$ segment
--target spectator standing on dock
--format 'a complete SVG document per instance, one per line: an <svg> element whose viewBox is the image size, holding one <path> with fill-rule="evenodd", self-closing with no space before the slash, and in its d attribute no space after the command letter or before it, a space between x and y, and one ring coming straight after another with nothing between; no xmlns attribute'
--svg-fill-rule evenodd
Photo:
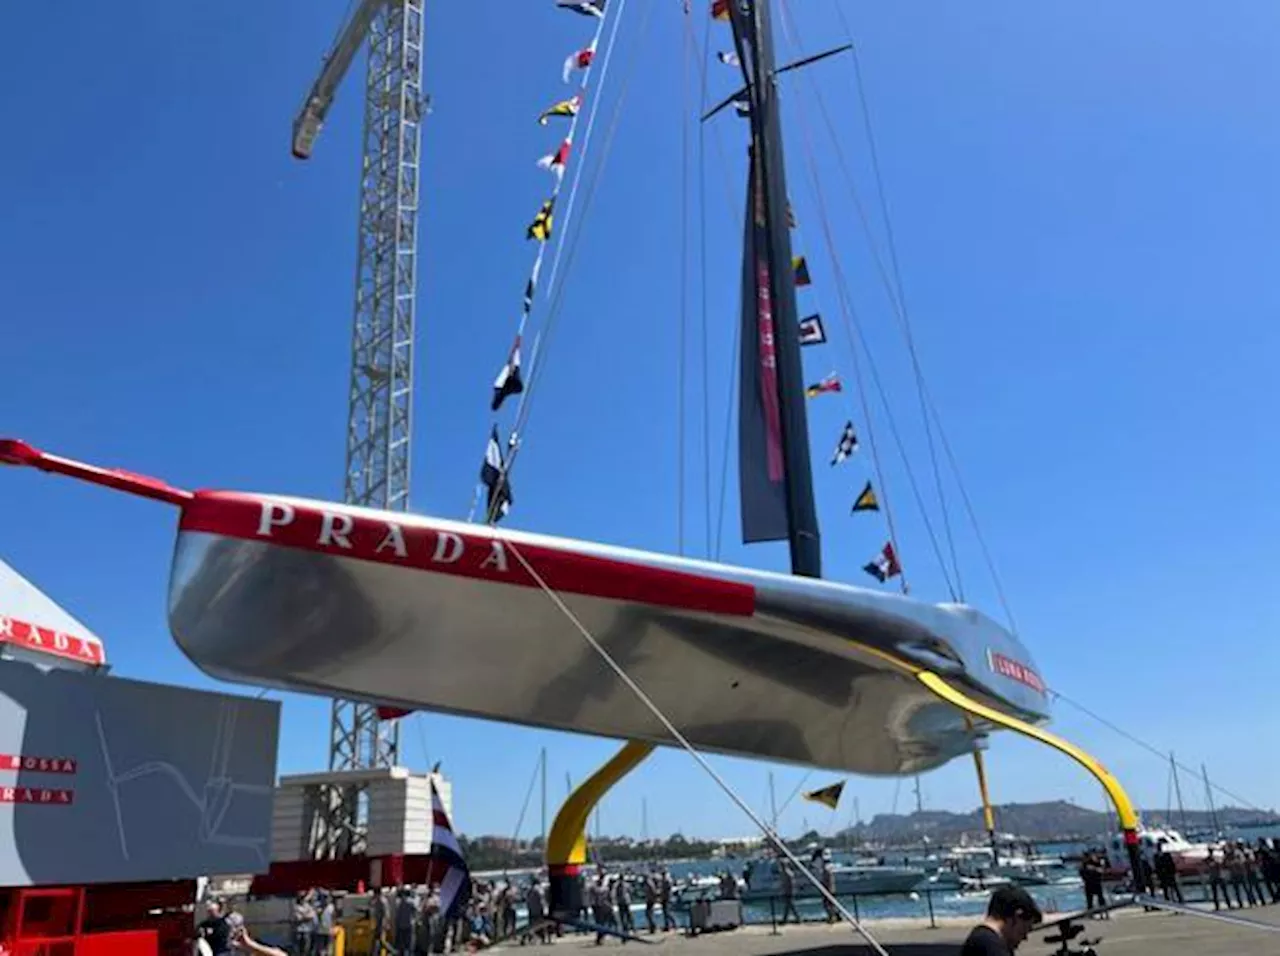
<svg viewBox="0 0 1280 956"><path fill-rule="evenodd" d="M1011 956L1026 938L1031 930L1042 921L1041 911L1030 895L1020 887L1009 885L998 888L993 892L989 902L985 919L969 933L960 951L960 956Z"/></svg>
<svg viewBox="0 0 1280 956"><path fill-rule="evenodd" d="M610 928L613 920L609 900L609 890L604 873L600 872L590 887L590 903L593 922L600 928ZM605 933L597 932L596 945L601 945L605 937Z"/></svg>
<svg viewBox="0 0 1280 956"><path fill-rule="evenodd" d="M1231 909L1231 903L1224 877L1224 866L1215 849L1210 847L1207 854L1206 861L1209 883L1215 911L1219 911L1221 907L1219 900L1220 896L1222 904Z"/></svg>
<svg viewBox="0 0 1280 956"><path fill-rule="evenodd" d="M224 911L223 904L218 900L210 900L206 905L206 917L197 927L199 936L208 943L212 956L227 956L231 948L231 926Z"/></svg>
<svg viewBox="0 0 1280 956"><path fill-rule="evenodd" d="M1267 894L1261 876L1261 862L1259 856L1241 840L1238 844L1238 849L1245 862L1245 875L1251 898L1256 899L1258 905L1267 905Z"/></svg>
<svg viewBox="0 0 1280 956"><path fill-rule="evenodd" d="M1155 871L1164 899L1170 902L1183 903L1184 899L1178 879L1177 874L1176 862L1173 856L1167 849L1167 842L1161 838L1158 843L1155 859Z"/></svg>
<svg viewBox="0 0 1280 956"><path fill-rule="evenodd" d="M656 927L654 911L658 898L658 892L657 881L654 873L647 873L643 878L642 889L644 901L644 910L647 932L651 935L656 932Z"/></svg>
<svg viewBox="0 0 1280 956"><path fill-rule="evenodd" d="M305 893L297 893L292 913L294 948L295 956L311 956L314 944L314 935L317 928L317 915L315 909ZM375 952L374 956L381 956Z"/></svg>
<svg viewBox="0 0 1280 956"><path fill-rule="evenodd" d="M783 904L782 924L786 924L790 915L794 915L797 925L802 921L795 905L794 895L795 891L793 871L789 860L782 860L779 864L779 878Z"/></svg>
<svg viewBox="0 0 1280 956"><path fill-rule="evenodd" d="M635 930L633 915L631 909L631 900L630 891L624 874L620 874L615 877L614 894L614 901L617 909L618 927L621 932L634 934Z"/></svg>
<svg viewBox="0 0 1280 956"><path fill-rule="evenodd" d="M393 945L396 956L413 956L415 948L417 923L417 909L409 889L402 886L398 893L394 914Z"/></svg>
<svg viewBox="0 0 1280 956"><path fill-rule="evenodd" d="M838 916L833 900L835 896L836 887L834 873L829 860L824 857L820 865L820 880L830 897L824 895L823 901L828 923L836 923Z"/></svg>
<svg viewBox="0 0 1280 956"><path fill-rule="evenodd" d="M1097 854L1093 851L1086 851L1082 856L1079 873L1082 882L1086 900L1086 909L1102 908L1107 905L1104 888L1103 878L1104 872L1103 866ZM1109 914L1103 913L1101 918L1108 918Z"/></svg>
<svg viewBox="0 0 1280 956"><path fill-rule="evenodd" d="M672 879L669 869L664 869L661 874L659 882L659 899L662 911L664 932L677 929L677 925L671 914Z"/></svg>
<svg viewBox="0 0 1280 956"><path fill-rule="evenodd" d="M1258 838L1256 852L1261 876L1270 894L1273 903L1280 903L1280 859L1277 855L1274 837L1270 842L1270 846L1265 838Z"/></svg>
<svg viewBox="0 0 1280 956"><path fill-rule="evenodd" d="M525 902L528 915L528 924L525 935L521 940L522 945L535 940L547 945L550 941L550 930L546 920L545 904L541 888L536 878L531 879L525 894Z"/></svg>
<svg viewBox="0 0 1280 956"><path fill-rule="evenodd" d="M1253 905L1253 898L1245 877L1246 865L1234 844L1227 843L1224 849L1224 864L1231 888L1234 893L1238 908L1244 908L1246 897L1249 901L1249 905Z"/></svg>

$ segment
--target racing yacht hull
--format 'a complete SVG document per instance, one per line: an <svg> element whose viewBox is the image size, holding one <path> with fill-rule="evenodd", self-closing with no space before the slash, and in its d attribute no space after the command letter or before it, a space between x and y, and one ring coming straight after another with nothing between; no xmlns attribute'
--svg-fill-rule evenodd
<svg viewBox="0 0 1280 956"><path fill-rule="evenodd" d="M1039 723L1047 717L1047 695L1027 652L1013 635L969 606L931 604L869 589L576 541L303 499L198 491L184 500L170 586L169 619L173 637L191 660L212 676L265 686L669 745L675 743L658 720L615 675L577 629L581 623L698 749L868 774L913 774L968 753L989 728L974 725L912 677L912 667L938 671L996 709Z"/></svg>

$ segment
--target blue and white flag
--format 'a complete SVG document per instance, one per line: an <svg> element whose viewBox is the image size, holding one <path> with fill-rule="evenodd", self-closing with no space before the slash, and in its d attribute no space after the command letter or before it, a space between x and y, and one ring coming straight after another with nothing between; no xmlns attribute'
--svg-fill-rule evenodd
<svg viewBox="0 0 1280 956"><path fill-rule="evenodd" d="M430 784L431 789L433 820L431 855L437 865L432 868L439 873L439 867L443 866L443 875L439 882L440 905L442 914L447 918L457 917L470 898L471 886L471 877L435 784L433 777Z"/></svg>

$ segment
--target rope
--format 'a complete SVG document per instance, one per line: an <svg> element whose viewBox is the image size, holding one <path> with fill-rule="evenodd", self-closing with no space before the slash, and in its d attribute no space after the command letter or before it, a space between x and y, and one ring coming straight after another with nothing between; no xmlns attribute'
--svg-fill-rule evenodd
<svg viewBox="0 0 1280 956"><path fill-rule="evenodd" d="M925 388L925 381L915 342L908 311L892 222L888 209L886 192L884 188L877 147L862 75L858 48L854 41L843 11L837 3L836 10L851 47L858 96L881 215L885 228L886 240L897 291L898 312L913 368L929 454L941 511L943 525L949 548L959 596L964 599L960 568L949 518L949 513L938 463ZM833 128L824 100L819 91L818 106L829 129ZM843 153L832 129L832 139L837 145L843 167ZM784 2L784 17L788 5Z"/></svg>
<svg viewBox="0 0 1280 956"><path fill-rule="evenodd" d="M681 130L681 174L679 284L679 325L677 365L677 538L679 555L685 555L685 498L686 476L685 472L686 428L685 398L687 389L686 372L688 284L688 220L689 166L688 119L690 92L689 69L689 55L683 58L680 118ZM687 6L684 13L686 24L691 13ZM685 45L687 54L689 30L685 30Z"/></svg>
<svg viewBox="0 0 1280 956"><path fill-rule="evenodd" d="M779 809L777 814L781 815L799 793L801 789L810 778L814 772L811 768L803 776Z"/></svg>
<svg viewBox="0 0 1280 956"><path fill-rule="evenodd" d="M509 440L509 453L499 480L499 489L507 487L510 474L522 446L520 438L531 410L533 394L542 373L542 361L533 365L517 411L516 421ZM602 148L601 159L588 183L583 209L585 214L590 207L603 168L611 149L622 107L632 76L637 58L634 54L627 69ZM563 301L564 290L562 286L556 288L540 338L547 340L543 348L548 348ZM626 1L621 0L607 44L604 61L606 66L611 57ZM588 123L588 140L595 117L595 109L602 97L606 72L602 67L601 79ZM579 229L567 249L566 270L571 266L581 234ZM649 21L652 5L645 4L641 32ZM566 215L562 221L561 242L567 234L570 217ZM575 176L574 190L585 168L585 162L581 162ZM497 514L487 514L486 523L492 525L496 522ZM546 243L540 243L540 262ZM585 159L585 147L579 158Z"/></svg>
<svg viewBox="0 0 1280 956"><path fill-rule="evenodd" d="M709 326L707 213L706 190L706 124L700 118L705 108L707 88L705 66L709 52L711 31L709 27L704 32L701 61L698 115L693 118L698 128L696 159L698 175L699 278L700 308L703 354L703 432L706 556L712 559L712 527L709 384L708 331ZM694 52L695 43L690 20L686 16L686 73Z"/></svg>
<svg viewBox="0 0 1280 956"><path fill-rule="evenodd" d="M1018 636L1018 627L1000 575L977 518L975 510L960 472L958 464L942 424L936 403L929 397L926 385L926 394L931 412L938 426L938 434L949 464L956 479L956 486L988 572L991 577L997 596L1007 619L1012 633Z"/></svg>
<svg viewBox="0 0 1280 956"><path fill-rule="evenodd" d="M503 542L539 587L610 669L663 726L666 731L694 760L739 809L743 811L760 830L777 851L781 852L810 882L827 903L836 910L876 953L885 956L889 955L856 917L851 914L806 866L795 856L778 835L714 769L709 763L691 744L668 717L616 660L565 603L558 593L549 586L510 538Z"/></svg>
<svg viewBox="0 0 1280 956"><path fill-rule="evenodd" d="M959 599L959 590L953 580L908 455L873 354L861 328L849 289L849 284L840 263L817 166L804 98L796 99L798 117L804 141L806 166L817 201L817 209L828 253L836 279L837 298L841 307L841 317L847 333L857 386L865 420L864 425L884 505L890 540L901 555L888 493L861 369L858 347L865 353L872 382L884 411L889 431L902 462L911 491L949 593L954 601ZM901 577L904 594L909 590L905 574ZM787 33L787 18L783 17L784 33Z"/></svg>
<svg viewBox="0 0 1280 956"><path fill-rule="evenodd" d="M619 0L609 39L606 45L596 96L593 100L587 123L579 165L571 185L567 207L561 220L561 232L558 240L546 291L546 297L550 298L555 282L569 224L571 220L582 172L585 167L586 154L605 85L618 31L628 0ZM605 22L603 18L597 28L596 39L602 34ZM588 75L593 67L589 67L582 83L585 90Z"/></svg>
<svg viewBox="0 0 1280 956"><path fill-rule="evenodd" d="M717 523L713 558L717 561L721 558L728 483L728 472L734 407L736 403L739 378L736 372L741 335L741 323L735 321L730 356L729 393L726 410Z"/></svg>
<svg viewBox="0 0 1280 956"><path fill-rule="evenodd" d="M705 556L710 559L712 544L711 490L710 380L709 353L709 316L707 274L707 235L705 213L705 189L700 187L699 194L701 227L700 232L700 253L701 271L700 282L701 304L702 410L704 500ZM693 118L698 124L699 135L698 148L698 167L702 170L705 136L705 125L700 118L706 106L706 67L709 57L711 24L708 19L704 34L701 60L702 66L698 116ZM694 46L691 31L686 31L690 41L690 56ZM705 176L699 182L705 187Z"/></svg>
<svg viewBox="0 0 1280 956"><path fill-rule="evenodd" d="M889 237L894 283L886 271L864 206L850 170L821 90L810 78L806 78L833 145L840 168L854 204L890 302L904 336L913 370L934 483L939 502L944 537L947 543L955 585L949 585L954 599L963 599L963 586L946 497L940 471L925 391L924 377L905 304L900 271L888 216L887 206L863 88L860 83L856 92L863 105L864 122L868 130L879 198ZM784 34L798 47L804 43L791 16L789 4L784 0L782 6ZM851 36L847 36L857 64L857 52ZM938 547L939 563L944 561ZM923 511L923 498L917 495Z"/></svg>
<svg viewBox="0 0 1280 956"><path fill-rule="evenodd" d="M738 384L736 369L741 329L739 321L733 322L732 345L729 361L729 393L726 415L714 543L712 538L710 440L711 442L709 395L710 384L709 363L709 312L707 282L706 139L706 123L699 120L698 149L702 332L703 415L704 491L706 498L707 553L710 558L717 560L721 557L728 476L731 431ZM699 70L700 84L700 117L707 107L708 70L712 26L709 21L703 35L701 60L695 57L697 43L690 20L685 19L686 52ZM727 172L730 168L726 158L722 130L718 126L713 141L721 169ZM736 221L736 204L730 192L728 175L717 177L722 184L731 221Z"/></svg>
<svg viewBox="0 0 1280 956"><path fill-rule="evenodd" d="M1158 748L1054 689L1050 688L1049 693L1056 699L1070 705L1110 730L1156 756L1163 762L1169 762L1170 756L1169 752ZM1220 786L1209 781L1210 787L1225 796L1255 811L1263 812L1263 808ZM1174 760L1174 765L1179 769L1194 776L1199 776L1199 772Z"/></svg>
<svg viewBox="0 0 1280 956"><path fill-rule="evenodd" d="M510 859L513 869L517 861L517 845L519 836L531 799L534 787L538 779L542 759L540 753L528 786L522 807L513 833Z"/></svg>

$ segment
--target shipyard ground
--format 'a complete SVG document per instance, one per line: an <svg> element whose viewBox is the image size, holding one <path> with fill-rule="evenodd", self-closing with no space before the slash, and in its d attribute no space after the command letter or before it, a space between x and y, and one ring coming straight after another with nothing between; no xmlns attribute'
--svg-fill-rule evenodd
<svg viewBox="0 0 1280 956"><path fill-rule="evenodd" d="M1101 938L1097 956L1261 956L1280 953L1280 934L1242 928L1192 916L1126 910L1109 921L1090 922L1080 939ZM787 927L774 936L766 925L688 938L681 935L654 936L656 947L628 944L628 952L658 950L680 956L836 956L872 953L868 947L858 944L848 926L807 925ZM892 956L955 956L973 922L972 918L939 920L939 927L932 930L913 921L887 920L867 924L870 930ZM551 946L502 946L529 955L618 948L618 940L609 940L597 948L591 936L565 936ZM1043 942L1043 934L1033 935L1018 951L1018 956L1047 956L1056 949ZM1247 918L1280 927L1280 907L1272 906L1243 911Z"/></svg>

